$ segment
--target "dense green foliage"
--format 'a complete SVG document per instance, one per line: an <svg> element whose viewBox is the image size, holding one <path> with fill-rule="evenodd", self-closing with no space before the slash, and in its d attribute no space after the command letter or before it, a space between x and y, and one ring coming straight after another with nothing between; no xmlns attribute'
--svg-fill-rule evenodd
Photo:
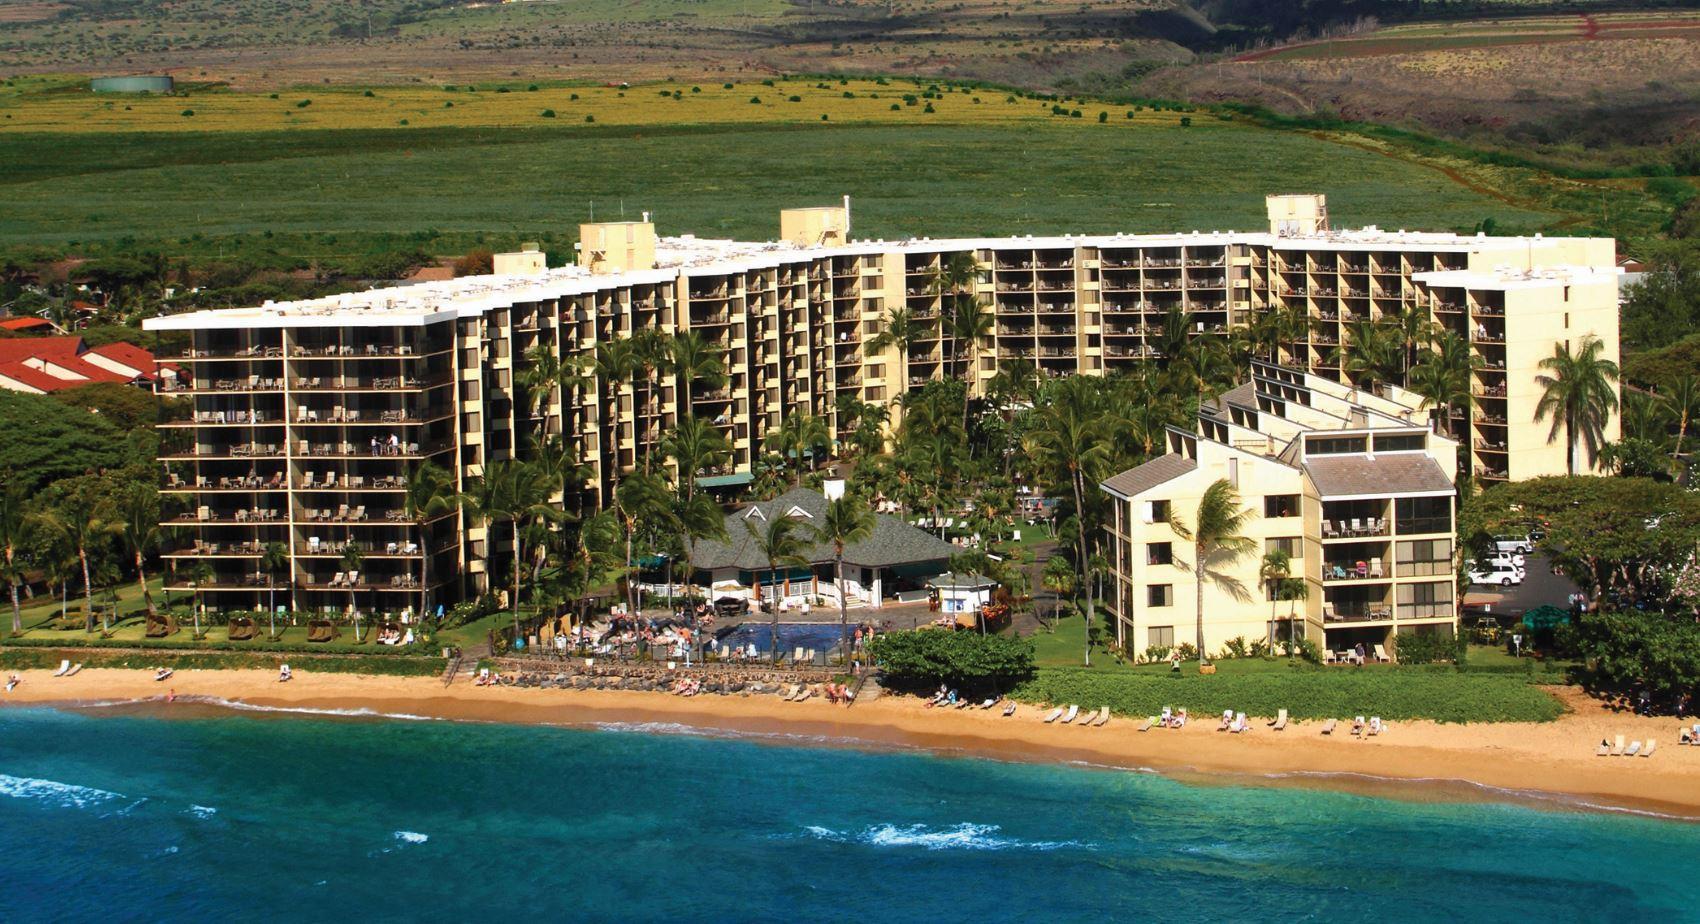
<svg viewBox="0 0 1700 924"><path fill-rule="evenodd" d="M1656 348L1648 349L1628 355L1623 362L1623 376L1626 383L1645 388L1664 389L1681 377L1700 375L1700 333L1692 333ZM1700 300L1700 292L1695 297Z"/></svg>
<svg viewBox="0 0 1700 924"><path fill-rule="evenodd" d="M1056 704L1073 703L1089 709L1107 705L1117 714L1134 717L1159 714L1164 706L1185 707L1195 719L1206 719L1228 709L1271 718L1283 707L1297 720L1379 715L1388 720L1428 719L1453 723L1508 721L1552 721L1564 712L1561 702L1518 676L1461 672L1447 666L1344 668L1300 664L1290 668L1209 674L1160 672L1104 673L1075 668L1046 668L1012 694L1027 701Z"/></svg>
<svg viewBox="0 0 1700 924"><path fill-rule="evenodd" d="M1692 241L1677 241L1655 245L1647 254L1648 271L1641 284L1628 290L1623 309L1622 334L1627 346L1634 349L1654 349L1669 346L1700 331L1700 246ZM1658 386L1667 380L1641 378L1638 373L1631 378Z"/></svg>
<svg viewBox="0 0 1700 924"><path fill-rule="evenodd" d="M51 397L0 390L0 432L8 436L0 442L0 471L8 471L35 488L41 488L52 482L90 471L119 467L133 458L126 435L109 422Z"/></svg>
<svg viewBox="0 0 1700 924"><path fill-rule="evenodd" d="M982 636L976 633L929 630L918 630L885 634L876 637L871 646L872 656L883 669L888 683L895 687L915 689L927 688L942 683L967 691L1002 690L1029 677L1034 670L1034 647L1029 639L1004 635Z"/></svg>
<svg viewBox="0 0 1700 924"><path fill-rule="evenodd" d="M1628 693L1642 687L1660 703L1668 703L1679 696L1700 694L1700 625L1689 619L1674 619L1661 613L1594 613L1581 620L1573 630L1561 634L1561 639L1583 661L1582 679L1599 692Z"/></svg>
<svg viewBox="0 0 1700 924"><path fill-rule="evenodd" d="M1442 661L1452 661L1457 658L1459 647L1453 637L1439 634L1420 634L1413 632L1402 632L1397 635L1395 648L1400 663L1407 666L1429 664Z"/></svg>

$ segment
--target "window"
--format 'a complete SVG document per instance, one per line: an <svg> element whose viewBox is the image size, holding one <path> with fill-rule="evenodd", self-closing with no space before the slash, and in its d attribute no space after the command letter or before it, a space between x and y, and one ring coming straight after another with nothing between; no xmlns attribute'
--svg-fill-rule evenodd
<svg viewBox="0 0 1700 924"><path fill-rule="evenodd" d="M1363 453L1367 451L1367 438L1362 436L1356 437L1311 437L1306 440L1306 454L1317 455Z"/></svg>
<svg viewBox="0 0 1700 924"><path fill-rule="evenodd" d="M1428 540L1410 540L1398 542L1396 550L1397 574L1401 576L1417 576L1451 574L1452 570L1452 543L1450 539L1432 539Z"/></svg>
<svg viewBox="0 0 1700 924"><path fill-rule="evenodd" d="M1151 607L1167 607L1172 605L1172 585L1166 584L1147 586L1147 605Z"/></svg>
<svg viewBox="0 0 1700 924"><path fill-rule="evenodd" d="M1265 539L1265 553L1280 551L1285 552L1291 560L1303 557L1303 537L1293 536Z"/></svg>
<svg viewBox="0 0 1700 924"><path fill-rule="evenodd" d="M1420 434L1380 434L1375 437L1374 445L1377 452L1420 451L1425 448L1425 437Z"/></svg>
<svg viewBox="0 0 1700 924"><path fill-rule="evenodd" d="M1266 495L1264 499L1264 518L1278 518L1299 516L1300 495L1294 494L1283 494L1281 495Z"/></svg>
<svg viewBox="0 0 1700 924"><path fill-rule="evenodd" d="M1147 565L1168 565L1173 563L1172 544L1167 542L1153 543L1147 545Z"/></svg>
<svg viewBox="0 0 1700 924"><path fill-rule="evenodd" d="M1146 522L1151 523L1160 523L1169 521L1171 514L1170 502L1166 500L1154 500L1147 502L1147 515Z"/></svg>
<svg viewBox="0 0 1700 924"><path fill-rule="evenodd" d="M1148 628L1148 646L1154 648L1172 648L1174 644L1174 626L1153 626Z"/></svg>
<svg viewBox="0 0 1700 924"><path fill-rule="evenodd" d="M1400 618L1415 618L1453 615L1453 588L1450 581L1428 583L1398 585L1399 614Z"/></svg>

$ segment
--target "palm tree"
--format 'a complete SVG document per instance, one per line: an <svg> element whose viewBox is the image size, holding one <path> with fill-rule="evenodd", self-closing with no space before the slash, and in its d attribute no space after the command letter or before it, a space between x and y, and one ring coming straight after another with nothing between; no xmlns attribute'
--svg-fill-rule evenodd
<svg viewBox="0 0 1700 924"><path fill-rule="evenodd" d="M542 419L537 432L547 432L547 408L560 386L563 364L547 344L538 344L524 354L527 364L519 379L527 389L532 414Z"/></svg>
<svg viewBox="0 0 1700 924"><path fill-rule="evenodd" d="M278 638L275 621L276 609L275 605L276 575L290 565L290 549L284 542L273 540L264 547L261 559L261 567L269 577L269 586L270 602L268 608L270 639L274 641Z"/></svg>
<svg viewBox="0 0 1700 924"><path fill-rule="evenodd" d="M607 453L612 456L614 470L611 474L617 491L623 468L618 459L620 443L619 422L621 418L621 395L632 376L637 364L637 357L631 341L626 339L597 342L593 366L594 373L609 394L609 401L604 412L614 423L612 430L612 446L607 447Z"/></svg>
<svg viewBox="0 0 1700 924"><path fill-rule="evenodd" d="M674 335L670 343L671 354L670 368L677 377L682 400L679 405L681 415L693 415L692 400L693 386L699 383L714 388L721 386L726 380L721 345L709 340L700 331L688 331Z"/></svg>
<svg viewBox="0 0 1700 924"><path fill-rule="evenodd" d="M671 364L671 345L669 336L654 328L644 328L635 332L631 339L633 358L633 377L643 383L644 405L637 419L643 421L650 417L652 408L658 397L658 372ZM652 442L646 438L644 427L640 426L635 441L635 450L641 458L644 471L650 472L651 454L647 448Z"/></svg>
<svg viewBox="0 0 1700 924"><path fill-rule="evenodd" d="M1680 462L1683 445L1689 425L1696 416L1700 416L1700 380L1690 374L1681 376L1673 381L1665 398L1677 418L1678 428L1673 457Z"/></svg>
<svg viewBox="0 0 1700 924"><path fill-rule="evenodd" d="M668 491L659 478L647 473L634 473L619 484L615 498L615 511L622 525L625 539L625 554L624 565L627 575L627 602L632 615L637 613L634 546L640 526L647 523L652 524L669 519L672 513Z"/></svg>
<svg viewBox="0 0 1700 924"><path fill-rule="evenodd" d="M801 484L805 454L810 458L809 465L812 471L821 454L820 450L830 442L830 434L825 422L821 417L811 414L801 414L785 417L778 429L769 432L764 442L768 450L779 453L788 468L795 461L794 484Z"/></svg>
<svg viewBox="0 0 1700 924"><path fill-rule="evenodd" d="M1623 434L1625 438L1636 438L1661 443L1668 437L1669 414L1671 402L1660 394L1634 389L1625 389L1623 396L1621 414Z"/></svg>
<svg viewBox="0 0 1700 924"><path fill-rule="evenodd" d="M1171 515L1170 526L1178 536L1194 545L1195 559L1193 567L1196 586L1196 645L1201 666L1208 663L1204 633L1204 599L1206 581L1214 580L1232 593L1238 588L1237 596L1243 596L1244 592L1231 576L1212 570L1212 564L1223 564L1237 559L1253 551L1256 543L1242 534L1251 516L1249 509L1240 507L1240 500L1232 484L1225 479L1218 479L1207 488L1198 505L1194 526L1189 529Z"/></svg>
<svg viewBox="0 0 1700 924"><path fill-rule="evenodd" d="M364 554L356 542L350 540L345 544L340 564L344 571L349 574L348 588L350 599L350 611L352 615L356 644L360 644L360 618L355 598L356 590L356 578L363 564Z"/></svg>
<svg viewBox="0 0 1700 924"><path fill-rule="evenodd" d="M150 616L157 615L157 609L151 596L145 566L146 557L160 538L160 505L158 491L152 483L141 482L128 486L119 496L117 502L117 533L127 550L132 554L146 609Z"/></svg>
<svg viewBox="0 0 1700 924"><path fill-rule="evenodd" d="M847 493L830 501L820 523L810 528L813 538L819 543L832 545L835 565L835 581L838 594L841 619L841 660L848 665L847 633L847 604L843 576L843 558L846 547L870 539L876 526L876 517L861 498L853 494Z"/></svg>
<svg viewBox="0 0 1700 924"><path fill-rule="evenodd" d="M0 484L0 547L4 548L3 575L9 587L12 611L12 633L18 634L22 632L19 592L22 581L22 569L16 558L17 550L24 541L26 529L29 523L27 507L30 496L27 486L9 471Z"/></svg>
<svg viewBox="0 0 1700 924"><path fill-rule="evenodd" d="M1289 662L1295 657L1296 641L1296 602L1309 597L1309 585L1302 577L1291 577L1281 582L1280 596L1289 602L1289 636L1287 650Z"/></svg>
<svg viewBox="0 0 1700 924"><path fill-rule="evenodd" d="M1376 391L1382 385L1391 383L1399 378L1403 361L1402 343L1388 327L1370 319L1359 317L1348 323L1346 330L1346 343L1335 351L1335 356L1341 369L1356 386L1367 391Z"/></svg>
<svg viewBox="0 0 1700 924"><path fill-rule="evenodd" d="M69 491L52 506L36 512L35 521L47 532L61 539L75 551L80 566L85 596L85 632L92 632L94 617L89 559L91 551L100 540L117 532L121 526L110 518L104 499L97 497L92 489L84 486ZM110 630L103 613L103 631Z"/></svg>
<svg viewBox="0 0 1700 924"><path fill-rule="evenodd" d="M1553 355L1540 361L1539 366L1545 373L1536 376L1536 382L1544 391L1536 407L1534 420L1538 423L1552 417L1548 443L1556 441L1561 430L1568 430L1568 472L1574 475L1578 469L1578 447L1587 449L1590 469L1604 440L1605 424L1618 405L1616 386L1620 370L1615 362L1602 356L1604 344L1596 335L1585 336L1578 350L1572 353L1567 344L1555 344Z"/></svg>
<svg viewBox="0 0 1700 924"><path fill-rule="evenodd" d="M1290 577L1291 557L1285 550L1277 548L1265 553L1260 566L1259 577L1269 591L1271 603L1271 617L1268 630L1268 642L1273 648L1277 603L1282 597L1281 590Z"/></svg>
<svg viewBox="0 0 1700 924"><path fill-rule="evenodd" d="M770 587L777 585L776 573L779 565L808 567L811 563L803 555L809 548L799 532L800 522L776 511L774 517L767 521L764 528L759 529L748 519L743 521L744 526L768 564L768 583ZM774 664L778 663L781 650L778 635L778 606L776 602L771 605L771 636ZM758 600L762 597L758 590Z"/></svg>
<svg viewBox="0 0 1700 924"><path fill-rule="evenodd" d="M418 527L421 554L420 571L420 600L419 619L424 620L429 608L429 569L433 548L427 527L430 522L454 510L456 503L452 480L447 472L429 461L423 461L408 474L402 505L404 518ZM550 441L559 444L558 438Z"/></svg>
<svg viewBox="0 0 1700 924"><path fill-rule="evenodd" d="M512 609L516 640L519 636L519 588L524 552L520 531L520 521L531 517L554 518L558 511L549 503L550 489L542 472L533 466L514 460L499 460L487 466L482 477L473 479L467 490L457 496L456 503L481 522L492 534L497 523L507 522L511 525L514 550L512 582ZM495 538L491 535L486 538L493 549Z"/></svg>
<svg viewBox="0 0 1700 924"><path fill-rule="evenodd" d="M872 354L883 352L894 346L899 349L899 382L908 383L908 372L909 350L919 340L922 330L914 321L911 311L907 307L896 306L887 309L884 327L873 337L864 343L865 353ZM841 431L848 425L841 419L839 424Z"/></svg>
<svg viewBox="0 0 1700 924"><path fill-rule="evenodd" d="M1433 341L1433 349L1418 361L1408 376L1409 387L1422 398L1422 406L1432 409L1432 427L1436 433L1454 434L1451 411L1458 409L1464 410L1466 420L1472 397L1471 388L1472 372L1484 365L1481 356L1473 351L1467 341L1450 331L1444 331Z"/></svg>
<svg viewBox="0 0 1700 924"><path fill-rule="evenodd" d="M664 439L661 445L662 453L675 463L677 484L686 498L694 495L699 472L714 469L726 460L730 453L730 445L723 433L709 422L687 413Z"/></svg>
<svg viewBox="0 0 1700 924"><path fill-rule="evenodd" d="M1058 379L1034 410L1040 412L1025 441L1026 448L1036 463L1060 480L1066 479L1073 494L1078 534L1077 561L1087 598L1085 664L1090 667L1091 629L1095 613L1091 585L1086 573L1090 547L1087 538L1087 495L1089 482L1096 483L1096 474L1108 457L1108 441L1104 439L1105 418L1096 385L1085 376Z"/></svg>
<svg viewBox="0 0 1700 924"><path fill-rule="evenodd" d="M929 285L930 291L940 295L944 304L941 314L941 334L951 341L946 366L953 376L957 348L955 333L956 302L964 298L973 298L974 289L979 279L979 264L974 254L965 251L953 253L943 258L940 269L935 271Z"/></svg>

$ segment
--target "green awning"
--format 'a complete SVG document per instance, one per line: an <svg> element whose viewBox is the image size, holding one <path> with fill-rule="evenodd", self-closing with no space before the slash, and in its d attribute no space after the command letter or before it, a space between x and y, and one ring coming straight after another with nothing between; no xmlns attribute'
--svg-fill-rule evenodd
<svg viewBox="0 0 1700 924"><path fill-rule="evenodd" d="M699 487L708 488L737 487L750 484L753 480L753 473L747 472L698 478L696 483Z"/></svg>

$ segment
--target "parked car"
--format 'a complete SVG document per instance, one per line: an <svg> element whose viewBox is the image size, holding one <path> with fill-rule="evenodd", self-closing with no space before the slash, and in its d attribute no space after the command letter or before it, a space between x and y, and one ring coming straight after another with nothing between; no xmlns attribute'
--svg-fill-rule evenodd
<svg viewBox="0 0 1700 924"><path fill-rule="evenodd" d="M1526 555L1534 551L1533 543L1528 535L1521 536L1495 536L1493 542L1493 550L1499 552L1506 552Z"/></svg>
<svg viewBox="0 0 1700 924"><path fill-rule="evenodd" d="M1468 577L1471 583L1477 585L1496 585L1506 587L1522 584L1526 576L1523 569L1506 566L1492 562L1483 565L1471 561L1468 565Z"/></svg>
<svg viewBox="0 0 1700 924"><path fill-rule="evenodd" d="M1487 562L1490 567L1521 571L1526 571L1526 559L1524 554L1505 551L1495 551L1488 556Z"/></svg>

